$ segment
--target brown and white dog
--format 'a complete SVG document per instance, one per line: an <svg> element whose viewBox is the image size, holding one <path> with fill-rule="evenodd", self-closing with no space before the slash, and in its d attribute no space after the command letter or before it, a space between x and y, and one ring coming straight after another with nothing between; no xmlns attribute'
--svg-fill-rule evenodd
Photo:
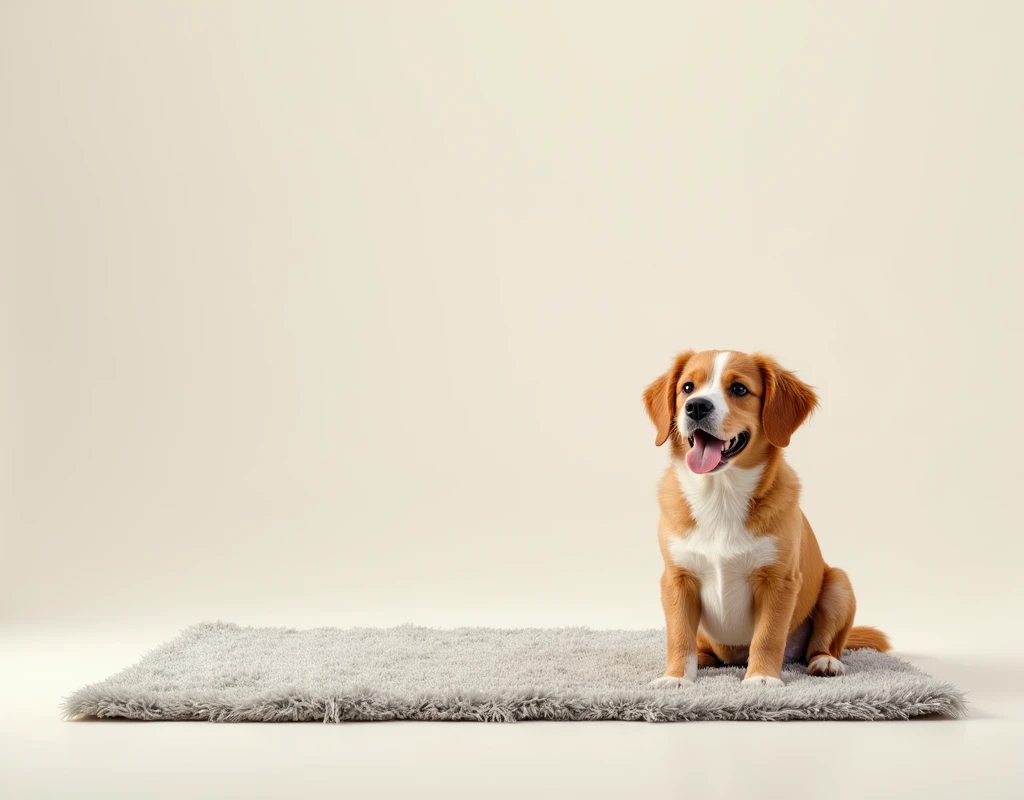
<svg viewBox="0 0 1024 800"><path fill-rule="evenodd" d="M890 649L886 635L871 627L853 627L856 599L846 572L825 564L814 534L799 505L799 481L782 454L794 432L818 405L814 390L769 356L728 351L687 352L680 354L670 369L645 389L645 406L657 429L656 446L670 441L672 462L660 484L659 542L665 565L660 592L667 624L667 662L664 676L650 682L656 688L677 688L693 685L698 665L747 664L745 684L780 685L783 661L804 661L811 676L843 676L843 648L869 647L882 651Z"/></svg>

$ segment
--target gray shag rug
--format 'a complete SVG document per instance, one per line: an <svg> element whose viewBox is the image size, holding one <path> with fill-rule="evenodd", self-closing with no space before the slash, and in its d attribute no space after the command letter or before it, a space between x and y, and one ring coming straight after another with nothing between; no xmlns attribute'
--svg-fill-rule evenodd
<svg viewBox="0 0 1024 800"><path fill-rule="evenodd" d="M131 667L102 682L82 688L65 701L65 716L121 717L139 720L206 720L218 722L351 721L411 720L508 722L523 720L619 720L661 722L717 720L894 720L926 715L964 716L964 693L897 658L866 649L845 653L846 677L809 677L801 665L786 665L781 688L741 685L741 667L700 668L695 686L683 690L650 689L646 684L664 671L664 632L660 630L520 629L463 628L444 630L414 627L294 630L212 623L193 626Z"/></svg>

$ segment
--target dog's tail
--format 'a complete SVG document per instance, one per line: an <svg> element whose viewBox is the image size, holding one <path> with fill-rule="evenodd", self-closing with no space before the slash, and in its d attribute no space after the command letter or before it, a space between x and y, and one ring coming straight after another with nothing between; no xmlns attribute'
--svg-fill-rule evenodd
<svg viewBox="0 0 1024 800"><path fill-rule="evenodd" d="M851 630L845 645L846 649L869 648L885 653L891 649L891 644L887 635L876 628L869 626L854 626Z"/></svg>

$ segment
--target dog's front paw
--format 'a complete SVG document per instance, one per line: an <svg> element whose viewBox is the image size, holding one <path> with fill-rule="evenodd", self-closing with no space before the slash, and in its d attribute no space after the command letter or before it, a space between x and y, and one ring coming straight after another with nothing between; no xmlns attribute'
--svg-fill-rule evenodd
<svg viewBox="0 0 1024 800"><path fill-rule="evenodd" d="M809 675L832 677L845 675L845 667L841 661L833 657L826 655L819 655L812 659L808 665L807 671Z"/></svg>
<svg viewBox="0 0 1024 800"><path fill-rule="evenodd" d="M743 679L742 684L752 686L770 687L783 686L783 682L780 678L755 674L753 675L748 675Z"/></svg>
<svg viewBox="0 0 1024 800"><path fill-rule="evenodd" d="M649 682L648 687L658 689L685 689L693 686L694 682L684 677L671 676L667 675L653 680Z"/></svg>

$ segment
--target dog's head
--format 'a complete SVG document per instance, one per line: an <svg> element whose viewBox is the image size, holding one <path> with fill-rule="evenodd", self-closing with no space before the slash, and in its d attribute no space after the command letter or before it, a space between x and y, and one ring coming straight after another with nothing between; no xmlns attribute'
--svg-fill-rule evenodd
<svg viewBox="0 0 1024 800"><path fill-rule="evenodd" d="M747 467L762 463L772 449L787 446L793 433L818 405L814 390L769 356L728 351L688 351L677 356L673 366L646 389L644 399L648 413L657 428L656 446L671 438L674 452L685 457L686 464L692 472L699 474L724 471L731 464Z"/></svg>

